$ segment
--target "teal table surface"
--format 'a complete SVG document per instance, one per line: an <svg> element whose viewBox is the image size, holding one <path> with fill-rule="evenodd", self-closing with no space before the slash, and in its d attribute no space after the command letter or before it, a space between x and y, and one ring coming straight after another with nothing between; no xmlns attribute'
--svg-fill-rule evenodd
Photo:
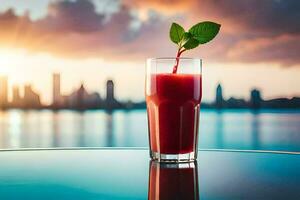
<svg viewBox="0 0 300 200"><path fill-rule="evenodd" d="M300 154L240 151L207 151L203 150L198 152L198 161L193 164L194 168L191 172L194 179L184 178L185 172L180 171L181 167L171 173L173 177L177 177L176 172L180 175L178 179L171 178L173 183L168 182L168 175L165 182L154 181L150 184L150 176L153 165L150 161L147 149L61 149L59 150L33 150L11 151L0 151L0 199L62 199L66 200L71 199L146 199L150 198L150 185L157 184L166 184L162 187L156 186L161 190L168 190L175 185L188 186L196 186L196 190L184 190L172 191L177 193L174 199L186 199L182 193L189 191L193 191L193 199L210 200L235 199L300 199ZM161 169L168 168L173 169L171 165L163 165ZM161 196L156 195L154 199L165 199ZM181 165L183 169L188 165Z"/></svg>

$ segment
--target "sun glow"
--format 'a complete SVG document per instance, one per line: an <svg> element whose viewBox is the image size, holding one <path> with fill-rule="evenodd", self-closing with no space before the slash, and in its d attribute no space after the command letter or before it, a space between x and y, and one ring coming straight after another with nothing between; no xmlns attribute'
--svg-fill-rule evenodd
<svg viewBox="0 0 300 200"><path fill-rule="evenodd" d="M25 49L0 48L0 76L6 76L8 79L8 91L9 99L11 99L12 91L12 86L18 86L22 94L23 86L29 84L33 85L33 88L38 90L38 92L43 90L45 87L51 83L45 82L45 77L40 73L48 71L40 66L45 66L49 61L48 57L41 54L32 54Z"/></svg>
<svg viewBox="0 0 300 200"><path fill-rule="evenodd" d="M26 55L25 50L20 50L4 49L0 49L0 75L9 76L10 78L11 83L16 84L20 84L24 82L24 77L21 72L22 71L17 69L22 66L22 65L26 59Z"/></svg>

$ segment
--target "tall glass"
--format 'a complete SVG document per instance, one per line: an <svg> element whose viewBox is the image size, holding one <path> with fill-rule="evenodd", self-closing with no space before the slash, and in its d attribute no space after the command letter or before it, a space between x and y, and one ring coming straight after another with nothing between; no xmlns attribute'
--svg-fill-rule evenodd
<svg viewBox="0 0 300 200"><path fill-rule="evenodd" d="M172 73L176 58L156 58L147 60L146 79L146 97L148 120L150 151L150 157L154 160L165 162L186 162L195 160L197 156L198 131L199 113L200 105L202 94L201 67L201 60L193 58L180 58L177 73Z"/></svg>

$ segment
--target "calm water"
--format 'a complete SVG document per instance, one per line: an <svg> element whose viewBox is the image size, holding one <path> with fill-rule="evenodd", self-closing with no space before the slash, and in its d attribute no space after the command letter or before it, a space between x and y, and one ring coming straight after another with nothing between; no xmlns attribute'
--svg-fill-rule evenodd
<svg viewBox="0 0 300 200"><path fill-rule="evenodd" d="M49 110L37 111L29 111L12 110L0 112L0 148L32 148L67 147L144 147L148 146L147 120L145 110L125 112L126 111L117 111L110 114L103 111L89 111L85 112L65 111L54 112ZM202 110L200 118L200 127L199 148L236 149L275 150L296 151L300 151L300 111L269 110L261 111L255 113L248 110L226 110L219 112L215 110Z"/></svg>

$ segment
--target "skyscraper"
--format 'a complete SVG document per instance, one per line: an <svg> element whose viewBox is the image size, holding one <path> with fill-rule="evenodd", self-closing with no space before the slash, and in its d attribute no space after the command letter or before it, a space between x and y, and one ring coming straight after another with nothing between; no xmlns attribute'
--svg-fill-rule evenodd
<svg viewBox="0 0 300 200"><path fill-rule="evenodd" d="M7 76L0 76L0 107L2 107L2 108L6 106L7 106L8 102L8 83L7 83L8 81Z"/></svg>
<svg viewBox="0 0 300 200"><path fill-rule="evenodd" d="M39 94L33 91L31 85L25 85L24 90L24 101L25 107L30 108L39 108L41 105Z"/></svg>
<svg viewBox="0 0 300 200"><path fill-rule="evenodd" d="M112 80L108 80L106 84L106 108L109 110L117 107L118 105L118 104L114 97L114 84Z"/></svg>
<svg viewBox="0 0 300 200"><path fill-rule="evenodd" d="M83 84L84 83L82 83L78 91L77 92L77 108L81 109L85 107L86 106L85 103L86 96L88 96Z"/></svg>
<svg viewBox="0 0 300 200"><path fill-rule="evenodd" d="M61 104L61 91L60 78L60 74L54 73L53 76L53 105L58 106Z"/></svg>
<svg viewBox="0 0 300 200"><path fill-rule="evenodd" d="M252 89L254 90L251 90L250 97L251 95L250 99L251 107L255 109L260 108L262 99L261 96L260 91L256 89Z"/></svg>
<svg viewBox="0 0 300 200"><path fill-rule="evenodd" d="M13 93L12 106L19 107L20 107L22 103L22 98L21 100L19 88L18 86L13 86Z"/></svg>
<svg viewBox="0 0 300 200"><path fill-rule="evenodd" d="M108 80L106 84L106 101L109 102L113 102L114 100L114 84L112 80Z"/></svg>
<svg viewBox="0 0 300 200"><path fill-rule="evenodd" d="M222 108L224 103L223 95L222 91L222 87L221 84L218 84L217 88L216 89L216 94L215 103L217 108Z"/></svg>

